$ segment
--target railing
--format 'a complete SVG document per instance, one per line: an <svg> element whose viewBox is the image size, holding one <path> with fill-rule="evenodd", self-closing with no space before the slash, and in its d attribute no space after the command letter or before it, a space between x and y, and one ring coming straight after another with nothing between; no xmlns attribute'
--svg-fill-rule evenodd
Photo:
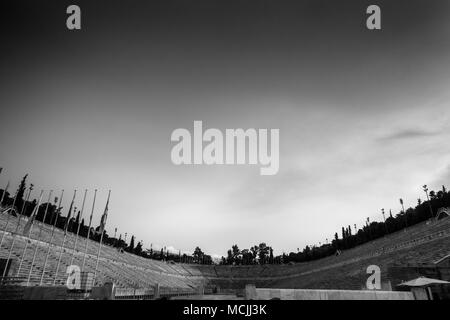
<svg viewBox="0 0 450 320"><path fill-rule="evenodd" d="M161 287L157 285L153 288L125 288L117 287L113 289L112 284L99 287L89 288L89 290L82 289L72 290L65 286L32 286L32 287L24 285L26 279L22 277L5 277L0 279L0 300L15 300L30 299L74 300L97 299L135 300L169 299L175 297L202 295L204 291L202 287L196 288L179 288Z"/></svg>
<svg viewBox="0 0 450 320"><path fill-rule="evenodd" d="M119 300L142 300L165 299L163 298L169 299L172 297L193 296L198 295L202 295L204 292L199 288L196 289L192 288L178 288L160 287L157 285L153 288L148 288L144 289L140 288L116 288L114 294L114 299Z"/></svg>
<svg viewBox="0 0 450 320"><path fill-rule="evenodd" d="M147 300L154 299L154 290L152 289L144 289L122 288L116 288L115 292L114 297L117 300Z"/></svg>

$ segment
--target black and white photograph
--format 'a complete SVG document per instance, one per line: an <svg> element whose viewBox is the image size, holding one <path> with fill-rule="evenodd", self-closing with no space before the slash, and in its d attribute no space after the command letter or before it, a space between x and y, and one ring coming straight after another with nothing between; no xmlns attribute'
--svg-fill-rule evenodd
<svg viewBox="0 0 450 320"><path fill-rule="evenodd" d="M0 5L0 306L8 300L89 300L116 305L127 299L162 306L180 318L259 317L276 316L276 301L331 300L450 300L450 2L446 0L98 0L1 0Z"/></svg>

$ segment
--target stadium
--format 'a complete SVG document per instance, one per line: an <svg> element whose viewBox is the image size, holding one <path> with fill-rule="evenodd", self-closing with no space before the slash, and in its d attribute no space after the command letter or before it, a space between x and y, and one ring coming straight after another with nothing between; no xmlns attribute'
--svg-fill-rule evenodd
<svg viewBox="0 0 450 320"><path fill-rule="evenodd" d="M450 227L449 210L445 208L438 209L433 217L346 250L339 250L338 254L307 262L278 264L274 261L252 265L226 265L188 261L167 259L158 260L146 258L120 249L113 245L93 240L98 232L91 228L90 237L82 238L79 227L68 228L66 222L58 228L56 222L49 224L46 219L49 204L29 200L23 202L23 207L30 206L31 212L29 216L15 206L17 196L13 199L6 196L4 202L13 201L12 205L2 205L1 222L1 249L0 256L2 277L0 291L1 299L234 299L422 299L449 299L450 261ZM369 265L379 267L379 286L368 289ZM445 188L439 199L430 200L431 208L449 200ZM426 279L431 281L419 286L405 286L404 283L415 279ZM104 215L108 215L108 203ZM44 211L40 216L38 208Z"/></svg>
<svg viewBox="0 0 450 320"><path fill-rule="evenodd" d="M343 0L132 0L60 1L4 0L0 2L1 59L0 68L0 300L20 301L20 307L35 300L117 301L116 306L138 300L180 314L174 306L211 303L226 304L228 300L283 305L269 300L450 300L450 60L450 0ZM62 315L49 308L47 314ZM360 317L374 309L368 307Z"/></svg>

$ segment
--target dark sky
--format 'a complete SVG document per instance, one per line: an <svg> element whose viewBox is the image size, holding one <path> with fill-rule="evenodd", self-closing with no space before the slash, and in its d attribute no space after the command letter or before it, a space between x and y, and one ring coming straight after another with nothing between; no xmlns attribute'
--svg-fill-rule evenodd
<svg viewBox="0 0 450 320"><path fill-rule="evenodd" d="M380 207L397 209L398 196L405 197L412 206L420 195L420 186L426 182L434 188L449 181L449 133L450 23L449 1L250 1L2 1L0 5L1 22L0 97L0 165L6 168L0 182L14 181L14 189L21 176L28 172L33 183L46 189L100 188L103 201L108 189L112 189L109 231L118 226L120 232L135 233L145 244L165 245L188 250L199 244L206 252L223 254L234 242L245 248L265 240L278 252L329 239L342 225L361 224L368 215L380 220ZM254 166L177 167L170 162L170 134L176 127L192 130L193 120L203 120L210 128L280 128L280 171L276 176L261 177ZM66 30L66 6L78 4L82 11L82 31ZM366 9L371 3L381 6L382 30L366 30Z"/></svg>

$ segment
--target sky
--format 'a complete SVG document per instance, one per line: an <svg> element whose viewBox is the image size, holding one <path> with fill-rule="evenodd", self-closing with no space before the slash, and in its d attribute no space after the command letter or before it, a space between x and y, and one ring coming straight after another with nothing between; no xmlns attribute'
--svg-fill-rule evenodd
<svg viewBox="0 0 450 320"><path fill-rule="evenodd" d="M111 193L107 229L110 234L132 234L148 248L164 246L189 253L198 245L208 254L223 255L234 243L243 249L265 241L278 254L331 239L344 225L362 226L366 218L381 220L381 208L398 213L400 196L409 207L425 196L421 187L425 183L435 190L450 182L450 40L449 1L439 1L254 1L218 0L124 1L20 1L3 1L0 5L0 166L5 169L0 176L1 189L10 180L14 190L26 172L36 191L65 189L64 204L67 209L74 189L78 189L77 204L80 209L83 189L89 189L86 208L90 209L94 189L99 189L95 210L97 223L104 208L108 189ZM205 128L232 129L280 129L280 169L275 176L261 176L257 165L174 165L171 160L171 133L179 127L192 131L194 120L202 120ZM78 3L82 13L82 30L70 31L66 28L66 6ZM377 3L381 9L382 30L366 30L366 7Z"/></svg>

